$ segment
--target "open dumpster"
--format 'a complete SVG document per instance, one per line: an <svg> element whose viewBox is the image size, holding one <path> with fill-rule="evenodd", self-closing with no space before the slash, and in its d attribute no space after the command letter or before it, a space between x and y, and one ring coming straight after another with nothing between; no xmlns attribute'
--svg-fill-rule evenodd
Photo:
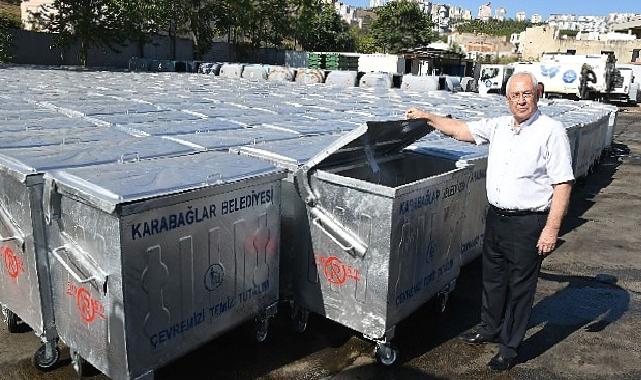
<svg viewBox="0 0 641 380"><path fill-rule="evenodd" d="M284 174L270 164L247 157L241 157L219 152L208 152L189 156L105 165L98 168L72 169L52 172L47 177L48 194L43 198L49 222L47 226L55 318L59 336L70 348L75 369L82 373L85 360L112 379L151 379L155 370L245 321L255 318L257 340L266 339L269 318L275 314L278 297L278 280L280 200L280 181Z"/></svg>
<svg viewBox="0 0 641 380"><path fill-rule="evenodd" d="M294 303L302 319L311 311L355 330L377 343L377 358L385 365L394 364L398 352L390 343L397 324L437 294L447 295L453 290L460 268L461 219L467 193L466 189L471 169L449 160L426 156L401 150L431 131L422 120L388 122L372 122L342 136L296 171L296 186L306 206L312 245L311 250L300 252L294 272Z"/></svg>
<svg viewBox="0 0 641 380"><path fill-rule="evenodd" d="M64 168L96 165L101 163L137 160L147 158L194 153L192 149L178 143L158 138L129 138L124 140L93 143L18 149L5 149L0 156L0 250L5 270L0 272L0 301L10 332L17 332L19 319L28 324L44 343L34 356L34 364L40 369L48 369L55 365L59 356L51 295L49 264L46 251L47 241L42 203L43 193L43 176L46 171Z"/></svg>
<svg viewBox="0 0 641 380"><path fill-rule="evenodd" d="M472 171L467 184L467 195L463 215L460 252L462 265L468 264L481 255L482 251L488 205L486 189L486 180L488 149L487 145L478 146L448 138L428 139L420 140L408 148L416 153L453 160L462 165L471 165Z"/></svg>
<svg viewBox="0 0 641 380"><path fill-rule="evenodd" d="M298 273L301 252L312 252L312 247L306 207L295 188L295 174L298 169L329 146L338 139L340 135L319 135L291 140L277 141L254 145L247 145L230 149L232 152L247 156L259 158L287 171L287 177L282 180L281 189L282 206L281 211L281 233L284 238L280 253L280 298L293 303L294 281ZM297 317L295 328L302 333L306 327L306 314L305 318Z"/></svg>

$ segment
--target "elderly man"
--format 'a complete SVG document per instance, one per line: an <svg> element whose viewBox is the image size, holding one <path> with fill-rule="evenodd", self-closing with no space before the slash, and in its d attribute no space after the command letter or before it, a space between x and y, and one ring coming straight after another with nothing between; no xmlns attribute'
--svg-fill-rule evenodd
<svg viewBox="0 0 641 380"><path fill-rule="evenodd" d="M459 140L480 144L489 143L487 178L487 195L490 206L487 217L482 262L483 283L481 321L478 331L465 334L461 337L466 343L476 344L495 342L500 344L500 350L487 365L491 370L504 371L513 367L516 361L517 350L524 337L530 316L542 259L554 250L563 218L567 211L573 179L570 145L566 132L561 123L541 114L538 108L537 79L530 73L521 72L512 76L507 85L507 104L513 116L469 122L441 117L415 109L408 110L406 116L411 119L426 119L438 130Z"/></svg>

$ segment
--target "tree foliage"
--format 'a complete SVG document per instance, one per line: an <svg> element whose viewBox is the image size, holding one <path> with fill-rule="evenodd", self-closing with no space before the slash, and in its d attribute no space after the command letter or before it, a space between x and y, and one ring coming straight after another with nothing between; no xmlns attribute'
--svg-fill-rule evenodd
<svg viewBox="0 0 641 380"><path fill-rule="evenodd" d="M64 49L77 43L80 47L79 60L85 65L89 48L102 47L116 50L118 45L128 40L138 43L138 56L145 57L144 46L150 42L152 34L167 34L171 42L171 56L175 58L178 37L189 37L193 40L197 59L201 59L211 47L216 38L226 37L228 42L258 48L262 47L279 48L290 46L310 51L356 51L364 53L385 52L395 53L402 49L424 46L436 38L432 31L432 24L428 15L422 12L418 4L409 0L398 0L376 9L376 20L371 23L369 32L350 27L336 11L334 5L322 0L76 0L55 0L50 4L45 6L35 15L42 29L56 33L56 45Z"/></svg>
<svg viewBox="0 0 641 380"><path fill-rule="evenodd" d="M108 48L116 51L116 46L125 39L124 19L125 15L124 11L115 0L54 0L51 4L42 6L41 10L34 15L42 27L47 30L56 33L55 45L66 50L74 41L79 43L78 57L81 64L86 67L89 49L93 47Z"/></svg>
<svg viewBox="0 0 641 380"><path fill-rule="evenodd" d="M13 34L12 33L12 29L20 29L20 23L13 18L0 13L0 62L5 62L10 61L11 57L10 49L12 45Z"/></svg>
<svg viewBox="0 0 641 380"><path fill-rule="evenodd" d="M532 25L530 22L524 21L507 20L503 21L495 20L484 21L478 20L472 20L459 23L454 26L455 30L460 33L474 33L501 36L510 36L515 33L520 33Z"/></svg>
<svg viewBox="0 0 641 380"><path fill-rule="evenodd" d="M356 52L364 54L369 54L376 53L379 49L374 38L371 33L369 33L362 31L357 28L351 28L350 31L351 36L354 42L354 47Z"/></svg>
<svg viewBox="0 0 641 380"><path fill-rule="evenodd" d="M385 6L376 8L377 19L371 24L371 33L378 46L385 52L395 53L406 48L413 48L423 46L429 44L435 37L432 31L432 25L430 17L422 11L417 3L406 0L397 0L399 1L389 2Z"/></svg>

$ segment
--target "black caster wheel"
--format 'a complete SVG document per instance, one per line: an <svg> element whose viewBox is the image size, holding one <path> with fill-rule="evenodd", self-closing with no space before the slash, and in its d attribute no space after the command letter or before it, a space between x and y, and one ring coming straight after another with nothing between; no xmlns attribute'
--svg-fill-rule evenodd
<svg viewBox="0 0 641 380"><path fill-rule="evenodd" d="M256 340L260 343L264 342L267 339L269 326L269 322L266 318L265 320L258 320L256 323Z"/></svg>
<svg viewBox="0 0 641 380"><path fill-rule="evenodd" d="M394 364L398 357L398 350L389 344L378 344L376 350L376 357L378 362L386 366L390 366Z"/></svg>
<svg viewBox="0 0 641 380"><path fill-rule="evenodd" d="M308 322L309 313L307 310L301 309L297 309L293 317L293 326L295 331L299 333L302 333L306 331L307 326Z"/></svg>
<svg viewBox="0 0 641 380"><path fill-rule="evenodd" d="M10 310L6 309L6 322L9 333L18 333L19 331L19 324L20 320L18 316Z"/></svg>
<svg viewBox="0 0 641 380"><path fill-rule="evenodd" d="M36 369L45 372L49 371L55 368L59 362L60 352L54 341L42 344L34 354L32 358L32 363Z"/></svg>
<svg viewBox="0 0 641 380"><path fill-rule="evenodd" d="M438 296L438 309L439 313L444 314L447 310L447 309L449 298L449 293L445 293Z"/></svg>

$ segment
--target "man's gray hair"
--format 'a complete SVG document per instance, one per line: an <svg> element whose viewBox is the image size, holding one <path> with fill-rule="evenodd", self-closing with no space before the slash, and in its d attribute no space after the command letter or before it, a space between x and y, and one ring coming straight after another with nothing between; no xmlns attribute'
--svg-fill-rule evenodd
<svg viewBox="0 0 641 380"><path fill-rule="evenodd" d="M533 91L537 96L538 98L538 80L534 74L528 71L520 71L515 73L508 79L508 81L506 87L506 96L509 96L512 81L515 77L520 76L518 77L526 76L530 78L533 85Z"/></svg>

